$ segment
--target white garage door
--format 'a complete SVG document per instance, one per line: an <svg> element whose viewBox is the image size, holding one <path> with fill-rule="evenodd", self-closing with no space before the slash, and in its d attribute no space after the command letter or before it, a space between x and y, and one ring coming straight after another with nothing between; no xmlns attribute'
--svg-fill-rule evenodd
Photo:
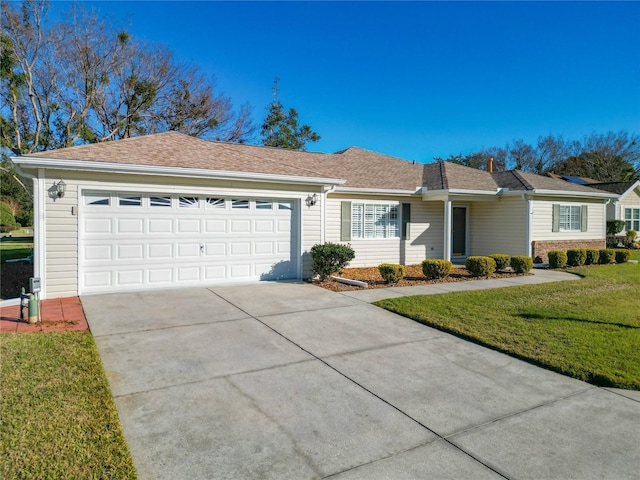
<svg viewBox="0 0 640 480"><path fill-rule="evenodd" d="M79 265L81 294L263 280L293 278L297 277L297 232L294 200L212 196L142 194L117 194L86 192L83 196L83 203L81 215Z"/></svg>

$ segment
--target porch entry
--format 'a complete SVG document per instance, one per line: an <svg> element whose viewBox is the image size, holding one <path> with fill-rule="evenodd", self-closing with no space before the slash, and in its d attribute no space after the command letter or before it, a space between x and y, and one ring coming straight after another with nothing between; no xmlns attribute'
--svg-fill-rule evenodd
<svg viewBox="0 0 640 480"><path fill-rule="evenodd" d="M453 207L452 210L452 257L463 257L467 255L466 248L466 241L467 207Z"/></svg>

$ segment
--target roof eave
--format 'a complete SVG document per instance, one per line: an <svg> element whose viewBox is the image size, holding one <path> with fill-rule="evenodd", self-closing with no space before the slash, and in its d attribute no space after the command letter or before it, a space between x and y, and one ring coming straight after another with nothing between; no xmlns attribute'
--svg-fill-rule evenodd
<svg viewBox="0 0 640 480"><path fill-rule="evenodd" d="M422 187L418 187L414 190L398 189L385 189L366 187L346 187L342 186L340 187L336 187L332 192L339 193L359 194L366 195L394 195L405 196L418 195L422 192Z"/></svg>
<svg viewBox="0 0 640 480"><path fill-rule="evenodd" d="M284 183L314 185L342 185L347 181L342 179L289 175L247 172L215 170L192 168L156 166L78 160L37 158L25 156L11 158L14 163L22 168L71 170L82 171L129 174L178 177L187 178L203 178L250 181L255 182Z"/></svg>
<svg viewBox="0 0 640 480"><path fill-rule="evenodd" d="M526 192L528 194L536 196L542 196L549 197L547 196L564 197L582 197L589 198L610 199L617 198L620 196L613 193L601 192L582 192L576 191L558 190L538 189L534 189Z"/></svg>

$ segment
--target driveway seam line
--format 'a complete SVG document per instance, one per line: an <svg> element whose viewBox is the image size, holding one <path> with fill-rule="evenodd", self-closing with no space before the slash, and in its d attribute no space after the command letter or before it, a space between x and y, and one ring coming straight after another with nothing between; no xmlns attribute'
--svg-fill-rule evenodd
<svg viewBox="0 0 640 480"><path fill-rule="evenodd" d="M108 337L120 335L124 335L140 333L148 332L153 331L158 331L176 329L189 327L206 325L219 324L250 319L254 317L248 316L242 318L222 320L213 322L201 322L181 325L177 325L155 328L142 329L142 330L125 331L113 333L102 334L98 335L94 335L94 338Z"/></svg>
<svg viewBox="0 0 640 480"><path fill-rule="evenodd" d="M307 359L280 364L262 368L237 372L229 373L181 383L175 383L171 385L163 386L155 388L151 388L146 390L127 393L117 395L113 395L113 398L121 398L155 392L183 386L192 385L220 379L227 379L234 376L260 372L303 363L316 361L315 357Z"/></svg>
<svg viewBox="0 0 640 480"><path fill-rule="evenodd" d="M543 408L582 394L595 389L598 389L599 387L591 385L583 389L555 399L547 401L513 413L488 421L487 422L454 432L445 436L447 439L470 432L504 420L524 414L538 409Z"/></svg>
<svg viewBox="0 0 640 480"><path fill-rule="evenodd" d="M253 315L250 315L257 321L284 339L297 347L355 385L395 410L399 413L450 445L454 448L481 464L495 473L508 480L510 479L505 475L457 445L413 417L377 394L364 386L328 363L313 353L304 348L294 341ZM219 295L223 299L241 311L248 315L249 313L225 299L225 298Z"/></svg>

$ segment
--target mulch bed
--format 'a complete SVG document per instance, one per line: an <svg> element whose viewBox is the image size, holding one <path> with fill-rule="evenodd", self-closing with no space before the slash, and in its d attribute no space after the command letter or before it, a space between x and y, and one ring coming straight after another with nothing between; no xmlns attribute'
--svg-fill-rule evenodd
<svg viewBox="0 0 640 480"><path fill-rule="evenodd" d="M33 264L11 263L3 263L0 267L0 299L6 299L17 298L20 296L21 288L24 287L28 290L29 282L29 278L33 276Z"/></svg>
<svg viewBox="0 0 640 480"><path fill-rule="evenodd" d="M443 279L429 280L422 273L421 265L410 265L406 267L406 275L404 279L397 283L393 284L386 283L382 278L377 267L357 268L347 268L338 276L349 279L363 281L368 283L368 288L382 288L437 284L455 282L480 280L490 278L508 278L520 275L512 272L497 272L488 277L474 277L463 267L453 267L449 276ZM362 290L366 288L362 287L347 285L330 279L324 282L314 281L313 284L329 290L337 291Z"/></svg>

